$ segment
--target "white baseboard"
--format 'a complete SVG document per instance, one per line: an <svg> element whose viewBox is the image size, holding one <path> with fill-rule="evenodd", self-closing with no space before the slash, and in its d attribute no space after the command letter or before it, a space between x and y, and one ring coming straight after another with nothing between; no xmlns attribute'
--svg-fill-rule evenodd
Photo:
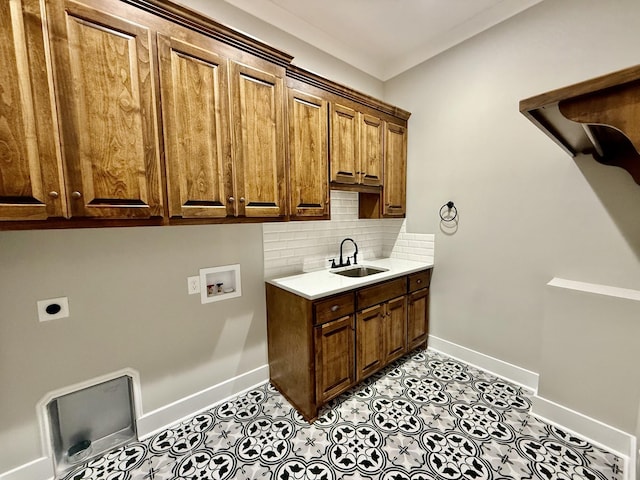
<svg viewBox="0 0 640 480"><path fill-rule="evenodd" d="M269 377L269 368L267 364L191 395L143 415L137 421L138 438L143 439L167 427L223 401L230 397L237 395L268 381Z"/></svg>
<svg viewBox="0 0 640 480"><path fill-rule="evenodd" d="M33 461L6 472L0 474L0 480L46 480L53 479L54 475L53 463L51 458L47 457L42 457Z"/></svg>
<svg viewBox="0 0 640 480"><path fill-rule="evenodd" d="M479 368L511 382L522 386L537 393L538 385L539 375L536 373L506 362L470 349L434 336L430 335L428 339L428 347L440 352L446 355L463 361L468 364Z"/></svg>
<svg viewBox="0 0 640 480"><path fill-rule="evenodd" d="M589 440L593 444L599 445L625 458L626 462L624 470L626 479L635 480L636 460L636 440L634 436L578 412L536 395L533 399L531 413L549 423L557 425L564 430L569 431Z"/></svg>

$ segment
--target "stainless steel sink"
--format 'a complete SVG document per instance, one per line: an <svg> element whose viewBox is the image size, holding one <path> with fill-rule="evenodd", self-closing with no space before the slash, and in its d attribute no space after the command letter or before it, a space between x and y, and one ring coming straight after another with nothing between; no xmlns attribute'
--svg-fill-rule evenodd
<svg viewBox="0 0 640 480"><path fill-rule="evenodd" d="M343 276L352 277L363 277L383 272L388 271L388 269L366 266L356 266L345 270L335 271L331 272Z"/></svg>

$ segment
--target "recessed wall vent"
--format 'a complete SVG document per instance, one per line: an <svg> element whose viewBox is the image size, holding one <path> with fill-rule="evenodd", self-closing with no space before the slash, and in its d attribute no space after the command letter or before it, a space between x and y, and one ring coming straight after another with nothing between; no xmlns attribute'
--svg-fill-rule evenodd
<svg viewBox="0 0 640 480"><path fill-rule="evenodd" d="M56 476L58 478L88 460L137 439L137 433L135 415L133 382L131 377L125 375L56 397L46 404L46 412Z"/></svg>

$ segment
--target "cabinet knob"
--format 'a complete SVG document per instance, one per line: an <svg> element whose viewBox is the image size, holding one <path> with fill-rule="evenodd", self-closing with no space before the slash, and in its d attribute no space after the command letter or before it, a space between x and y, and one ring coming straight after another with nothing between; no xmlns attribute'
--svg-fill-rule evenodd
<svg viewBox="0 0 640 480"><path fill-rule="evenodd" d="M244 197L240 197L239 201L241 202L239 203L245 203L245 199Z"/></svg>
<svg viewBox="0 0 640 480"><path fill-rule="evenodd" d="M235 200L236 199L232 196L230 196L229 198L228 196L228 201L229 203L233 203Z"/></svg>
<svg viewBox="0 0 640 480"><path fill-rule="evenodd" d="M422 282L421 278L420 280L419 278L417 281L417 284L421 284Z"/></svg>
<svg viewBox="0 0 640 480"><path fill-rule="evenodd" d="M71 193L72 198L77 199L81 198L82 196L81 192L77 191L75 191Z"/></svg>
<svg viewBox="0 0 640 480"><path fill-rule="evenodd" d="M331 311L333 312L335 312L339 309L339 305L334 305L331 307Z"/></svg>
<svg viewBox="0 0 640 480"><path fill-rule="evenodd" d="M50 197L55 199L59 197L59 193L55 191L51 191L50 193L49 191L49 195Z"/></svg>

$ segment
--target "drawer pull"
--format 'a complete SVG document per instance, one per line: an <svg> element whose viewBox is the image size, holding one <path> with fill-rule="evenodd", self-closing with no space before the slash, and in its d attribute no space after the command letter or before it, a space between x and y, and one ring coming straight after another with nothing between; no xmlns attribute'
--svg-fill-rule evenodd
<svg viewBox="0 0 640 480"><path fill-rule="evenodd" d="M334 305L331 307L331 311L333 312L335 312L339 309L339 305Z"/></svg>
<svg viewBox="0 0 640 480"><path fill-rule="evenodd" d="M422 282L421 278L420 280L419 278L417 281L417 284L421 284Z"/></svg>

